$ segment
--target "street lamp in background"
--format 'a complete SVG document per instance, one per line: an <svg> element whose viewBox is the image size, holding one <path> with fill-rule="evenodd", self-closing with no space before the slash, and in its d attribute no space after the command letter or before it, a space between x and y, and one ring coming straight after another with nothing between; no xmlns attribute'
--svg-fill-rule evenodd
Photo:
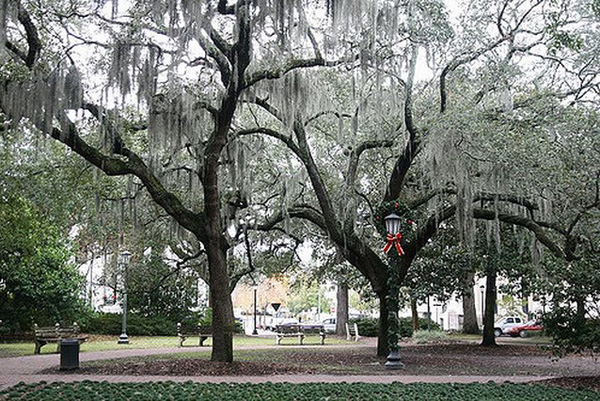
<svg viewBox="0 0 600 401"><path fill-rule="evenodd" d="M318 286L317 297L317 322L321 322L321 300L320 285Z"/></svg>
<svg viewBox="0 0 600 401"><path fill-rule="evenodd" d="M128 337L126 333L127 315L127 278L128 268L131 258L131 253L127 251L124 251L119 254L118 259L118 264L121 270L122 275L123 279L123 286L122 309L122 332L118 340L118 344L129 344Z"/></svg>
<svg viewBox="0 0 600 401"><path fill-rule="evenodd" d="M258 285L254 283L253 288L253 298L254 302L253 319L253 328L252 335L258 335L257 328L257 293Z"/></svg>
<svg viewBox="0 0 600 401"><path fill-rule="evenodd" d="M387 243L383 252L397 252L397 255L389 254L389 264L388 287L389 291L388 300L388 337L390 353L385 364L386 369L399 369L403 367L402 361L400 363L398 340L398 331L399 327L398 318L399 291L398 282L398 261L403 252L400 242L401 239L400 228L401 217L393 212L384 217L385 228L387 232L386 239Z"/></svg>
<svg viewBox="0 0 600 401"><path fill-rule="evenodd" d="M484 294L485 287L484 285L480 285L481 301L481 311L482 323L482 327L484 324L484 301L485 303Z"/></svg>

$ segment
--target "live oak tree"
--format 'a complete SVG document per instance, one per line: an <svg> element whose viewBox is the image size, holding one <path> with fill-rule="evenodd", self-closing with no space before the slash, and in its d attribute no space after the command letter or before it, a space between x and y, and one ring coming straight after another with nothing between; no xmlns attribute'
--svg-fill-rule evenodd
<svg viewBox="0 0 600 401"><path fill-rule="evenodd" d="M541 1L530 2L490 1L471 2L467 11L450 19L440 3L412 1L404 3L362 3L365 7L351 7L352 2L335 2L338 21L349 21L348 14L362 15L363 25L347 25L347 40L363 38L354 45L361 49L360 68L338 72L337 78L324 74L294 74L295 95L282 99L259 95L253 100L256 126L239 129L238 136L262 135L285 147L295 156L292 173L282 176L282 182L298 182L297 163L301 163L315 193L297 192L285 210L273 210L262 226L267 229L292 218L304 219L321 228L342 251L345 258L367 278L380 300L380 316L388 316L387 304L389 267L379 249L382 239L375 233L376 204L402 199L417 216L417 230L413 239L403 242L403 254L396 273L402 282L420 251L433 237L443 221L454 217L460 241L472 246L476 235L476 219L486 221L494 239L500 244L500 223L525 227L532 236L532 257L538 259L542 245L561 260L576 260L581 242L581 219L599 204L590 190L598 179L590 166L564 170L569 163L566 151L572 138L589 138L597 128L583 122L593 120L598 88L598 73L590 66L598 61L592 53L596 24L587 25L584 33L576 22L589 21L589 8L569 8L567 2ZM555 190L558 171L570 180L582 179L579 192L565 187ZM387 320L381 319L377 354L387 355ZM321 93L300 111L289 107L308 94ZM424 67L420 57L424 55L434 78L416 77ZM588 115L579 126L564 123L578 115ZM588 147L586 155L597 159L597 151ZM566 156L558 162L551 156Z"/></svg>
<svg viewBox="0 0 600 401"><path fill-rule="evenodd" d="M329 38L321 32L313 32L312 26L328 26L322 21L330 2L285 2L264 0L206 1L191 2L168 0L113 2L33 1L2 1L0 9L0 39L3 61L0 104L7 126L29 127L61 142L109 176L132 176L134 184L145 188L152 199L180 226L198 240L208 261L211 306L213 311L213 360L231 361L233 320L227 259L228 241L224 234L225 216L223 204L240 209L248 205L250 178L244 171L244 159L251 149L231 141L231 129L241 104L252 97L255 86L266 86L296 69L339 64L348 56L342 51L325 55L319 47Z"/></svg>
<svg viewBox="0 0 600 401"><path fill-rule="evenodd" d="M568 227L552 222L547 191L553 179L537 181L539 170L529 170L543 155L527 153L554 134L550 113L595 101L598 81L593 68L596 55L585 39L594 35L595 25L585 24L589 9L568 7L568 1L473 1L467 14L448 16L439 1L376 2L349 0L309 1L229 0L195 2L167 0L120 2L2 1L0 32L3 65L0 86L0 106L7 126L33 128L64 144L109 176L132 176L133 186L143 186L154 202L199 243L207 257L214 332L213 360L231 361L233 320L227 254L230 244L224 233L227 222L253 203L254 181L247 167L254 154L268 155L278 142L293 156L272 165L279 175L272 200L280 207L255 210L254 222L265 229L288 224L290 218L304 218L323 230L342 253L369 281L380 300L380 315L386 317L389 269L373 231L375 205L402 198L417 215L417 229L412 240L403 242L404 254L395 273L402 281L419 251L434 235L441 222L455 216L461 241L473 242L475 218L524 226L558 258L574 259L579 241L577 216ZM387 354L387 320L382 318L378 354ZM585 128L568 134L590 135ZM268 140L256 140L254 134L266 136ZM327 146L316 140L320 132ZM301 184L310 180L311 191Z"/></svg>

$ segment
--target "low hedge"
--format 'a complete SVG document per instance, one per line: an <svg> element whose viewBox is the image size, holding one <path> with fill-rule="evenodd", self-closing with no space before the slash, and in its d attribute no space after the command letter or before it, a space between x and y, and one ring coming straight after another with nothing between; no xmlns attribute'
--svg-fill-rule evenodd
<svg viewBox="0 0 600 401"><path fill-rule="evenodd" d="M191 315L185 318L179 319L174 319L163 315L143 316L133 313L127 313L127 334L138 336L173 336L177 335L177 323L180 322L186 325L193 325L200 321L202 325L210 324L210 316L207 321L206 316ZM87 318L85 322L81 324L82 331L89 334L116 335L120 334L122 330L122 314L99 313L95 315ZM243 327L237 322L233 332L239 333L243 332Z"/></svg>
<svg viewBox="0 0 600 401"><path fill-rule="evenodd" d="M366 337L378 337L379 322L379 318L361 318L359 319L350 319L348 323L355 323L357 324L360 335ZM399 318L399 337L412 337L413 333L412 322L412 318ZM427 328L427 319L423 318L419 318L419 327L423 329ZM440 330L440 326L431 320L430 325L430 330Z"/></svg>
<svg viewBox="0 0 600 401"><path fill-rule="evenodd" d="M129 335L148 336L155 336L159 335L166 336L175 336L177 333L176 322L165 316L142 316L128 312L127 317L127 332ZM99 313L95 316L91 317L85 325L82 325L82 331L92 334L117 335L121 333L122 329L122 314Z"/></svg>

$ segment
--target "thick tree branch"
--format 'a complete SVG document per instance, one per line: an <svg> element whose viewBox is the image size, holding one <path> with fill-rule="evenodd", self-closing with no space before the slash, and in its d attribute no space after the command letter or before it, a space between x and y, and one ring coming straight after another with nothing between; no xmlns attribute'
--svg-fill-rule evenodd
<svg viewBox="0 0 600 401"><path fill-rule="evenodd" d="M239 281L246 275L250 274L256 270L255 266L253 262L250 243L248 235L248 231L249 230L245 229L244 236L244 242L246 250L246 254L248 263L248 267L240 272L234 275L230 276L230 290L232 293Z"/></svg>
<svg viewBox="0 0 600 401"><path fill-rule="evenodd" d="M498 201L507 202L526 207L530 212L540 209L537 204L529 200L519 196L515 195L507 194L503 194L489 193L481 192L483 193L476 194L474 198L474 202L481 201L481 200L488 201Z"/></svg>
<svg viewBox="0 0 600 401"><path fill-rule="evenodd" d="M79 136L75 125L64 117L67 129L65 132L55 127L51 132L51 136L69 147L86 160L100 169L106 174L113 176L133 174L139 178L155 202L159 205L183 227L197 235L201 242L205 237L203 219L202 215L194 213L186 208L176 196L165 188L157 177L153 175L148 167L136 153L127 148L118 133L114 131L112 147L113 153L129 158L127 162L121 159L104 155L97 149L89 145ZM110 120L102 109L92 104L88 103L83 106L104 124L108 124L108 129L113 132L114 128L110 124Z"/></svg>
<svg viewBox="0 0 600 401"><path fill-rule="evenodd" d="M405 178L413 161L420 149L420 141L417 136L418 132L413 120L412 99L412 92L414 83L414 79L418 54L418 48L415 44L412 49L409 70L409 75L405 87L406 92L405 96L404 115L405 124L409 137L402 153L397 160L391 173L384 197L384 201L390 201L398 198L403 187Z"/></svg>
<svg viewBox="0 0 600 401"><path fill-rule="evenodd" d="M327 61L319 57L311 59L295 59L287 61L284 65L278 68L272 68L254 72L245 78L243 87L247 88L263 80L277 79L282 77L286 74L296 69L315 67L332 67L341 65L347 62L345 60L331 61Z"/></svg>
<svg viewBox="0 0 600 401"><path fill-rule="evenodd" d="M197 39L201 47L205 50L206 54L216 62L221 76L221 81L223 85L227 88L231 80L231 75L232 67L229 58L219 50L219 48L208 39L201 34L197 34Z"/></svg>
<svg viewBox="0 0 600 401"><path fill-rule="evenodd" d="M497 213L494 211L482 209L473 209L473 217L478 219L493 220L497 219L503 222L524 227L530 230L542 244L546 246L553 254L559 258L566 260L572 260L570 256L565 254L565 253L547 234L539 223L529 218L501 213Z"/></svg>
<svg viewBox="0 0 600 401"><path fill-rule="evenodd" d="M12 52L20 59L24 62L27 63L27 54L19 49L18 47L11 42L6 40L5 45L5 46L8 50Z"/></svg>
<svg viewBox="0 0 600 401"><path fill-rule="evenodd" d="M447 91L446 84L447 76L461 66L465 64L470 63L489 51L490 51L497 47L506 41L510 39L510 36L504 36L486 47L482 48L471 53L468 56L456 58L449 63L442 71L440 78L439 91L440 89L440 112L443 113L447 110Z"/></svg>
<svg viewBox="0 0 600 401"><path fill-rule="evenodd" d="M202 255L205 254L204 250L199 250L196 254L192 255L188 255L178 250L177 247L171 247L171 249L177 256L180 260L176 261L176 267L168 272L168 273L163 275L156 284L150 289L144 292L148 294L152 294L159 290L165 281L182 270L189 266L186 264L190 261L198 258Z"/></svg>
<svg viewBox="0 0 600 401"><path fill-rule="evenodd" d="M132 174L133 170L130 165L121 159L104 155L97 149L89 145L78 136L75 125L70 122L66 124L67 128L64 131L54 127L50 134L53 138L65 144L75 152L83 157L89 162L103 171L107 175L112 176Z"/></svg>
<svg viewBox="0 0 600 401"><path fill-rule="evenodd" d="M275 130L263 127L258 127L254 128L246 129L239 130L234 133L235 136L243 136L257 134L262 134L277 139L285 144L292 152L298 156L300 155L300 151L296 144L293 141L291 137L281 133Z"/></svg>
<svg viewBox="0 0 600 401"><path fill-rule="evenodd" d="M313 208L304 206L296 206L287 210L287 214L289 217L300 218L311 222L325 232L327 232L327 227L323 216ZM256 226L256 229L262 231L268 231L274 229L277 225L285 220L286 216L280 211L270 216L268 220L263 223Z"/></svg>
<svg viewBox="0 0 600 401"><path fill-rule="evenodd" d="M17 5L18 12L17 17L19 21L23 26L25 30L28 46L27 54L24 60L26 65L29 69L33 68L37 60L37 58L42 48L42 44L39 37L38 32L27 10L19 2Z"/></svg>
<svg viewBox="0 0 600 401"><path fill-rule="evenodd" d="M492 210L480 209L473 209L473 218L485 220L499 220L505 223L516 225L526 228L534 234L538 240L556 256L564 260L576 260L577 258L574 254L575 248L577 244L577 238L571 236L563 229L552 224L541 222L525 217L512 215L504 213L498 213ZM414 240L405 245L406 260L412 260L416 255L428 242L433 237L437 231L440 223L452 217L456 212L456 205L451 205L430 216L424 224L420 225ZM546 232L545 229L551 229L565 238L565 247L564 251Z"/></svg>
<svg viewBox="0 0 600 401"><path fill-rule="evenodd" d="M347 187L349 188L353 186L355 181L358 167L361 155L367 150L371 149L384 148L384 147L388 148L393 146L395 143L391 140L372 140L370 141L364 141L351 151L349 158L348 166L346 175L346 179Z"/></svg>
<svg viewBox="0 0 600 401"><path fill-rule="evenodd" d="M306 125L308 125L319 118L323 116L331 114L333 115L339 119L344 118L352 118L352 115L344 113L340 113L336 111L329 110L327 111L322 111L307 119L306 121Z"/></svg>
<svg viewBox="0 0 600 401"><path fill-rule="evenodd" d="M216 31L212 25L208 24L206 28L208 32L209 36L214 44L225 57L230 60L232 50L232 46Z"/></svg>

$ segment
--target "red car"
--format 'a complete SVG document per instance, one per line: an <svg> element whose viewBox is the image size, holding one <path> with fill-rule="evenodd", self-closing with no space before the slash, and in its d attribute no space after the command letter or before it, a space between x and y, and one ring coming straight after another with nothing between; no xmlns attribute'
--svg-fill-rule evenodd
<svg viewBox="0 0 600 401"><path fill-rule="evenodd" d="M534 320L530 320L524 324L507 329L505 333L511 335L509 336L515 337L519 336L523 338L528 337L526 336L531 332L544 330L539 321Z"/></svg>

